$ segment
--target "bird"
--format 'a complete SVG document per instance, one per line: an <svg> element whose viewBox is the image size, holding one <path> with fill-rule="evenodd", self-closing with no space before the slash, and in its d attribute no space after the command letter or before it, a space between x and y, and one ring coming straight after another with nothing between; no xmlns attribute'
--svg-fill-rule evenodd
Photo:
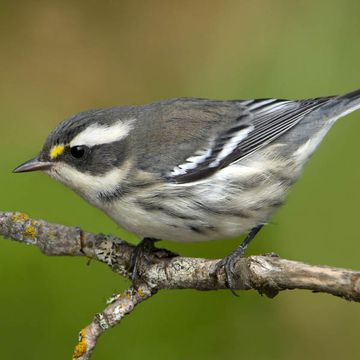
<svg viewBox="0 0 360 360"><path fill-rule="evenodd" d="M143 240L137 245L132 280L136 279L136 265L143 249L160 239L187 242L233 238L243 234L248 234L239 247L219 262L218 266L224 269L228 288L233 289L235 285L234 265L251 241L279 207L284 204L287 193L300 176L306 164L336 120L360 108L360 89L338 96L330 96L298 100L267 98L244 100L215 100L199 98L177 98L159 101L144 105L122 106L95 109L78 113L61 122L48 136L39 155L14 169L15 173L41 171L70 188L91 204L104 212L120 226L134 233Z"/></svg>

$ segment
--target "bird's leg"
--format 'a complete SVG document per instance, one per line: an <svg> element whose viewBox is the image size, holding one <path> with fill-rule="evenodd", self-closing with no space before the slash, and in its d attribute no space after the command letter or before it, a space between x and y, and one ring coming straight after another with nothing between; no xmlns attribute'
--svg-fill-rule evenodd
<svg viewBox="0 0 360 360"><path fill-rule="evenodd" d="M154 243L159 240L158 239L150 238L145 237L138 243L133 252L131 260L132 282L135 283L139 278L138 270L139 264L139 263L146 252L150 252L149 251L154 249Z"/></svg>
<svg viewBox="0 0 360 360"><path fill-rule="evenodd" d="M263 226L262 224L251 229L251 230L239 247L235 249L232 253L219 262L217 266L217 270L224 266L226 278L227 287L232 290L233 290L235 286L234 273L234 266L236 262L244 253L247 247L251 241L257 234Z"/></svg>

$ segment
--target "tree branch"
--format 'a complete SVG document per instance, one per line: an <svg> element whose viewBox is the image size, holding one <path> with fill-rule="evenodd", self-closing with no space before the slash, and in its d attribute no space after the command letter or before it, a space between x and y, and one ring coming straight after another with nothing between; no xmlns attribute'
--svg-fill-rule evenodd
<svg viewBox="0 0 360 360"><path fill-rule="evenodd" d="M121 294L115 295L109 299L108 304L109 304L103 312L97 314L91 324L81 330L79 337L79 341L75 348L73 359L80 360L85 360L90 359L92 353L95 348L98 338L108 329L120 323L124 316L132 312L135 306L152 296L154 294L146 284L141 284L136 290L132 287Z"/></svg>
<svg viewBox="0 0 360 360"><path fill-rule="evenodd" d="M92 323L81 331L80 339L74 353L74 359L89 359L99 337L107 328L112 327L119 323L124 316L132 311L136 305L152 296L158 291L164 289L184 289L213 290L226 289L225 274L223 269L217 269L216 265L220 260L214 260L175 256L166 250L153 248L142 258L138 268L140 279L135 288L131 288L122 294L113 297L105 310L97 315ZM299 262L282 259L272 253L266 255L245 257L238 260L235 266L236 280L236 290L255 290L270 297L276 296L280 291L290 289L302 289L331 294L349 300L360 302L360 271L321 266L310 265ZM85 256L106 263L114 272L131 279L131 260L135 246L110 235L88 233L78 228L51 224L41 220L32 220L26 214L0 212L0 235L19 242L36 246L46 255Z"/></svg>

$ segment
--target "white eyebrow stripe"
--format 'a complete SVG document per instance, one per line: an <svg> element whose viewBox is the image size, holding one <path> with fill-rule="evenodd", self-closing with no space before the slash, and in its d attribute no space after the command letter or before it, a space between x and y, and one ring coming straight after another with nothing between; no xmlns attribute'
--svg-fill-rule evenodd
<svg viewBox="0 0 360 360"><path fill-rule="evenodd" d="M91 147L96 145L100 145L122 140L127 136L132 129L133 125L134 119L129 120L125 121L120 120L115 123L111 125L104 125L97 123L92 124L76 136L70 143L70 147L83 145Z"/></svg>

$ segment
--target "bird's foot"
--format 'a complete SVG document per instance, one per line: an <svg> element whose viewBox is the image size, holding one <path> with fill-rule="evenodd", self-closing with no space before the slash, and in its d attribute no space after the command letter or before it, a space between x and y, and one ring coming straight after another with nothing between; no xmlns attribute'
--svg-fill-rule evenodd
<svg viewBox="0 0 360 360"><path fill-rule="evenodd" d="M242 253L238 252L237 248L235 251L221 260L216 264L216 268L215 270L217 274L223 267L225 274L225 279L226 287L236 296L238 296L236 292L235 293L236 284L236 280L238 276L235 271L235 265L237 261L241 258L244 252L243 250Z"/></svg>
<svg viewBox="0 0 360 360"><path fill-rule="evenodd" d="M135 248L133 253L132 255L130 269L132 276L131 274L131 279L134 285L135 284L136 284L140 278L139 273L139 265L141 261L149 252L153 251L155 247L154 244L157 240L158 239L149 238L145 238L140 241L140 242Z"/></svg>
<svg viewBox="0 0 360 360"><path fill-rule="evenodd" d="M144 259L149 261L149 255L153 254L155 257L159 259L175 257L179 255L165 249L159 249L154 246L155 242L159 239L149 238L144 238L135 248L131 260L130 270L131 272L131 279L135 287L141 277L139 273L140 264Z"/></svg>
<svg viewBox="0 0 360 360"><path fill-rule="evenodd" d="M234 270L235 270L235 265L238 260L242 257L247 247L251 241L261 229L263 225L261 224L252 229L247 236L240 246L236 249L229 255L217 263L215 270L217 274L221 268L224 268L226 280L226 285L231 291L235 296L239 296L234 291L236 283L236 278L238 277Z"/></svg>

